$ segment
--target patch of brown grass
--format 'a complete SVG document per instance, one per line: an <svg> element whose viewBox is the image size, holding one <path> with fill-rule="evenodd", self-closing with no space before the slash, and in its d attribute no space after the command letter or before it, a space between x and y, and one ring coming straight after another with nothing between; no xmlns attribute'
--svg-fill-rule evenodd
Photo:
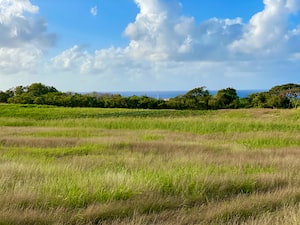
<svg viewBox="0 0 300 225"><path fill-rule="evenodd" d="M4 146L5 147L20 147L41 148L46 148L67 147L72 147L77 145L78 143L78 139L76 138L63 138L65 137L59 138L43 138L23 137L3 137L5 138L0 138L0 145Z"/></svg>

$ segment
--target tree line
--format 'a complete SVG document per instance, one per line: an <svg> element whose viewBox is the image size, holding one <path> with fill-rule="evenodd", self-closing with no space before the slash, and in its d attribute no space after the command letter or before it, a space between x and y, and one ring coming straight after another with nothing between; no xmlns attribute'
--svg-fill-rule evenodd
<svg viewBox="0 0 300 225"><path fill-rule="evenodd" d="M55 87L47 86L40 83L34 83L28 86L18 86L5 91L0 91L0 103L24 104L50 105L68 107L88 107L111 108L153 109L175 109L182 110L186 109L193 110L209 110L226 109L249 108L292 108L297 107L300 103L300 84L293 84L293 83L276 86L265 92L260 92L252 94L245 98L239 98L237 91L233 88L219 89L215 95L211 95L209 91L204 87L198 87L191 90L184 94L168 99L158 99L146 96L136 96L124 97L119 94L104 94L93 92L94 93L84 94L58 91Z"/></svg>

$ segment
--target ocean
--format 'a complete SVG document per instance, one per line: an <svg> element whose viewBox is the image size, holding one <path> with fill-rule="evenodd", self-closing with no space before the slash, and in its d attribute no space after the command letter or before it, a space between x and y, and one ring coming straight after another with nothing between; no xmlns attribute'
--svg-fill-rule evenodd
<svg viewBox="0 0 300 225"><path fill-rule="evenodd" d="M127 92L114 92L111 94L120 94L120 95L125 97L136 96L145 96L152 97L158 99L166 99L173 98L180 95L183 95L189 91L129 91ZM240 98L245 98L254 93L266 91L267 90L237 90L237 93ZM211 90L209 91L211 95L215 95L218 91L214 90Z"/></svg>

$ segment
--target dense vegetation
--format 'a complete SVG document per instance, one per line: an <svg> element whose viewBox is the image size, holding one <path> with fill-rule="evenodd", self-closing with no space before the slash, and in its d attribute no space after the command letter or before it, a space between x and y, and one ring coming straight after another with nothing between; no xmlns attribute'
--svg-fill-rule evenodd
<svg viewBox="0 0 300 225"><path fill-rule="evenodd" d="M118 94L105 94L93 93L89 94L67 93L60 92L56 88L46 86L40 83L34 83L27 87L20 86L4 91L0 91L0 103L28 104L49 105L71 107L87 107L110 108L123 108L146 109L198 109L202 110L211 109L253 108L292 108L297 107L300 101L300 84L287 84L274 87L267 92L261 92L253 94L246 98L239 98L235 89L229 88L219 90L216 95L212 96L205 87L196 88L187 92L186 94L169 99L157 99L146 96L136 96L124 97Z"/></svg>
<svg viewBox="0 0 300 225"><path fill-rule="evenodd" d="M219 224L242 225L265 224L280 225L284 224L295 225L300 224L300 150L300 111L295 109L290 110L270 109L206 110L164 110L77 108L31 105L0 104L0 224L28 225L35 224L80 225L92 224L111 225L143 225L147 224L168 225Z"/></svg>

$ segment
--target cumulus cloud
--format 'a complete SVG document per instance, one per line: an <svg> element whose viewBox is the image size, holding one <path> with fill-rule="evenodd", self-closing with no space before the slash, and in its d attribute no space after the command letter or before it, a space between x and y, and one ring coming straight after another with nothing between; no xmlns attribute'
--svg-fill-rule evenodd
<svg viewBox="0 0 300 225"><path fill-rule="evenodd" d="M243 26L241 18L227 19L221 19L213 18L196 25L194 17L181 16L181 5L177 1L141 0L135 0L136 3L140 10L134 22L130 23L125 29L124 34L131 40L126 48L114 48L98 50L93 53L89 53L76 46L64 52L52 60L57 68L61 65L64 70L71 64L70 68L80 67L78 71L85 72L96 72L113 67L126 67L134 66L135 62L139 62L143 61L151 63L153 62L209 60L222 60L227 54L227 46L233 41L242 36Z"/></svg>
<svg viewBox="0 0 300 225"><path fill-rule="evenodd" d="M11 73L23 70L33 69L45 50L54 44L56 38L54 34L47 33L47 24L45 20L36 18L31 15L37 14L40 9L36 6L31 4L29 0L0 0L0 56L1 60L0 67L0 71L7 73Z"/></svg>
<svg viewBox="0 0 300 225"><path fill-rule="evenodd" d="M136 0L137 5L140 7L140 13L136 16L136 20L128 25L124 32L131 40L127 50L130 56L137 58L146 57L151 60L178 60L201 59L217 57L224 51L227 45L241 35L242 29L242 20L239 18L222 20L222 19L213 18L198 25L192 17L185 17L180 14L181 5L174 1L173 4L162 3L162 1L154 0L150 2L146 0Z"/></svg>
<svg viewBox="0 0 300 225"><path fill-rule="evenodd" d="M135 21L127 26L124 32L131 40L127 49L128 54L132 57L137 58L145 58L151 60L175 60L179 61L200 60L218 61L221 60L237 60L243 58L249 59L260 57L278 57L289 54L296 49L299 50L299 27L290 30L289 21L291 15L297 13L300 8L300 0L264 0L264 9L253 16L248 23L244 23L241 18L230 18L224 19L212 18L197 24L193 17L187 17L180 14L181 5L175 1L162 1L154 0L150 2L146 0L134 0L141 9Z"/></svg>
<svg viewBox="0 0 300 225"><path fill-rule="evenodd" d="M97 6L95 6L91 8L90 11L91 15L93 16L97 16L98 12L98 10Z"/></svg>
<svg viewBox="0 0 300 225"><path fill-rule="evenodd" d="M36 65L40 60L42 56L42 54L41 50L34 48L0 48L0 72L3 73L8 74L17 73L21 71L19 70L26 71L33 71Z"/></svg>
<svg viewBox="0 0 300 225"><path fill-rule="evenodd" d="M0 41L0 46L11 47L21 47L27 44L32 44L41 48L45 48L54 44L55 40L55 35L47 33L47 23L45 20L32 17L30 15L38 13L39 8L33 5L27 0L0 0L0 30L1 34Z"/></svg>
<svg viewBox="0 0 300 225"><path fill-rule="evenodd" d="M300 37L300 27L289 30L289 19L290 15L297 12L300 8L300 0L264 0L265 8L260 12L254 15L248 23L244 23L241 18L231 18L224 19L212 18L197 24L193 17L186 17L181 14L181 5L178 1L142 0L134 0L140 10L135 20L125 28L124 34L130 39L128 46L121 50L116 51L115 59L118 60L122 51L122 58L129 58L133 60L168 61L172 60L177 61L188 61L192 60L205 61L235 60L240 58L241 53L249 58L257 58L260 53L260 57L279 55L290 50L289 46L293 43L293 50ZM92 56L102 62L102 58L96 54ZM110 50L100 50L100 52L114 52Z"/></svg>
<svg viewBox="0 0 300 225"><path fill-rule="evenodd" d="M295 29L292 33L289 30L289 19L290 15L298 11L300 6L300 0L264 0L265 7L264 10L254 15L251 19L249 23L245 27L245 31L241 39L236 40L230 44L229 49L235 52L247 54L251 56L258 55L266 57L279 56L286 55L288 48L291 39L295 38L298 34Z"/></svg>
<svg viewBox="0 0 300 225"><path fill-rule="evenodd" d="M56 69L79 71L83 74L106 74L114 77L122 75L129 79L150 78L168 81L161 74L168 74L167 78L176 77L184 83L185 78L179 79L178 76L189 76L190 80L205 79L209 80L214 77L213 73L217 73L224 84L227 80L235 81L237 77L241 80L240 74L248 78L262 75L266 77L273 73L275 67L288 69L296 61L300 59L300 26L291 28L289 22L291 15L298 13L300 6L300 0L264 0L264 9L252 16L251 20L246 22L239 18L229 18L225 19L213 18L197 23L194 18L182 15L181 10L182 5L177 0L134 0L140 10L134 21L125 28L124 33L129 39L129 45L123 48L113 48L98 50L92 53L76 46L51 59Z"/></svg>
<svg viewBox="0 0 300 225"><path fill-rule="evenodd" d="M34 13L37 13L39 9L38 7L31 4L29 0L1 0L0 3L0 23L3 24L8 24L12 22L14 17L21 18L25 19L24 12Z"/></svg>
<svg viewBox="0 0 300 225"><path fill-rule="evenodd" d="M71 70L76 68L76 65L79 65L78 62L81 64L87 57L88 59L88 53L85 51L81 51L80 47L76 45L71 48L64 51L59 55L52 59L52 61L55 67L60 68L61 68L64 70Z"/></svg>

